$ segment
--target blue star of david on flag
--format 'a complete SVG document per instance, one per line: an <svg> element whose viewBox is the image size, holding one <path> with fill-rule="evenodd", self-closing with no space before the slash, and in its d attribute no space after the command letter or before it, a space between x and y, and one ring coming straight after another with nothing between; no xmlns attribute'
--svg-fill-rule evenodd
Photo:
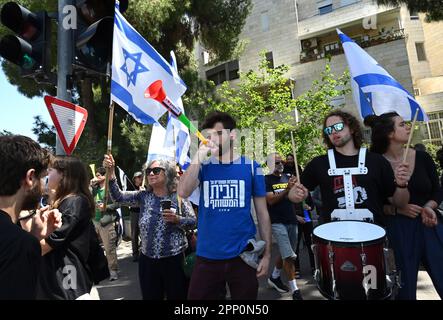
<svg viewBox="0 0 443 320"><path fill-rule="evenodd" d="M137 75L140 73L149 71L149 69L142 64L140 60L142 55L142 53L141 52L132 54L123 48L122 49L123 53L125 61L125 62L120 69L126 74L127 78L127 84L128 88L131 83L136 87L136 83ZM134 68L132 72L129 72L127 63L129 58L131 60L135 63Z"/></svg>

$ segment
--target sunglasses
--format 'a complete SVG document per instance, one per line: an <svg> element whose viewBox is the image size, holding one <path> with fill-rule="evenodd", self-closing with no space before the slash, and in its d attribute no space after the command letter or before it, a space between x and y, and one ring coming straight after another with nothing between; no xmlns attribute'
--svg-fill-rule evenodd
<svg viewBox="0 0 443 320"><path fill-rule="evenodd" d="M284 162L281 161L275 161L275 165L280 165Z"/></svg>
<svg viewBox="0 0 443 320"><path fill-rule="evenodd" d="M165 171L165 169L160 167L156 167L154 168L147 168L146 170L146 174L149 175L151 174L151 171L154 175L158 175L163 171Z"/></svg>
<svg viewBox="0 0 443 320"><path fill-rule="evenodd" d="M324 133L327 135L331 135L333 132L333 130L336 130L334 131L339 132L343 130L344 128L344 122L340 122L324 128Z"/></svg>

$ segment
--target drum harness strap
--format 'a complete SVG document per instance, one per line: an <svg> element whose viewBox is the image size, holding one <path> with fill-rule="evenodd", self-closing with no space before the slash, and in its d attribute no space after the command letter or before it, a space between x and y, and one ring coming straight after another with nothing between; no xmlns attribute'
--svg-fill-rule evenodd
<svg viewBox="0 0 443 320"><path fill-rule="evenodd" d="M329 163L328 176L343 176L344 190L346 207L346 211L350 213L355 211L355 207L354 194L352 180L352 175L365 175L369 172L366 166L365 166L366 148L360 148L359 153L358 163L358 167L346 168L337 168L333 149L328 149L328 159ZM333 284L333 290L335 299L339 298L338 293L336 289L336 282L334 268L334 253L331 244L327 247L329 247L329 252L328 256L330 265ZM361 260L363 268L366 264L366 255L363 249L363 244L362 247ZM365 286L365 292L368 297L368 291L369 287Z"/></svg>

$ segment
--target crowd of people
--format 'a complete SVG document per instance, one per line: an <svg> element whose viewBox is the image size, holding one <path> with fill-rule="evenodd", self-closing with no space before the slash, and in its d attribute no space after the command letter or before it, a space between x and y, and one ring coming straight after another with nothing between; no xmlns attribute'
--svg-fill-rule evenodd
<svg viewBox="0 0 443 320"><path fill-rule="evenodd" d="M316 223L323 224L336 220L335 212L348 206L344 176L333 175L334 169L365 167L365 173L352 176L353 204L356 209L368 209L373 215L373 222L386 230L387 238L394 253L396 267L401 276L397 299L416 299L418 270L421 265L425 267L439 295L443 298L443 208L443 192L435 164L429 154L417 148L411 149L403 159L411 128L396 112L367 117L364 122L372 131L370 150L363 148L363 137L360 122L352 115L343 111L332 111L323 121L323 139L329 153L315 158L302 168L295 169L294 155L269 154L264 166L245 156L235 153L234 142L237 138L236 122L228 113L216 112L207 117L201 128L209 140L201 144L185 173L174 161L155 159L133 175L130 190L122 191L115 175L116 162L111 154L105 155L102 165L90 180L85 164L74 156L54 156L26 136L0 136L0 299L88 299L93 284L105 279L118 280L119 274L117 251L116 209L127 205L130 209L133 261L138 263L138 278L143 300L210 300L226 299L228 290L231 300L257 300L260 277L267 277L267 284L281 293L290 292L294 300L304 300L296 281L300 276L300 245L303 240L307 249L312 277L316 270L315 252L311 249L311 237ZM192 203L187 199L198 190L200 195L198 203ZM270 262L273 238L276 244L275 261ZM443 148L437 155L442 167L443 163ZM314 210L319 220L314 222Z"/></svg>

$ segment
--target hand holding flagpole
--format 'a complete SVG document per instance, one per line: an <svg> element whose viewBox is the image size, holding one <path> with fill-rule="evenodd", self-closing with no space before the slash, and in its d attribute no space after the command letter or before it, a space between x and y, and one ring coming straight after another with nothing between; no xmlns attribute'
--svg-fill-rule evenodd
<svg viewBox="0 0 443 320"><path fill-rule="evenodd" d="M149 98L153 99L157 101L182 122L190 131L192 133L196 134L198 138L202 141L203 144L207 145L208 141L201 133L181 111L178 107L173 104L171 100L167 96L163 87L162 80L157 80L150 85L145 91L145 98Z"/></svg>

